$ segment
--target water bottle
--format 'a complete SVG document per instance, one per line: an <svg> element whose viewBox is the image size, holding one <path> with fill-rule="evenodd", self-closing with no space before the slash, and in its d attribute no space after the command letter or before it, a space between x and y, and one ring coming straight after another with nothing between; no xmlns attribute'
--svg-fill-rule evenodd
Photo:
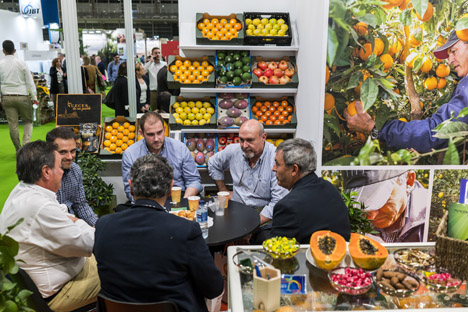
<svg viewBox="0 0 468 312"><path fill-rule="evenodd" d="M208 215L207 208L205 204L201 205L200 204L199 208L196 212L196 219L199 224L202 231L202 235L205 240L208 236Z"/></svg>

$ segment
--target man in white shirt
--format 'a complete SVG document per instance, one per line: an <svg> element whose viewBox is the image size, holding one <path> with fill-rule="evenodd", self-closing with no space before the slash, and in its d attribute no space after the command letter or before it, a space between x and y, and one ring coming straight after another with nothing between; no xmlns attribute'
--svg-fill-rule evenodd
<svg viewBox="0 0 468 312"><path fill-rule="evenodd" d="M30 70L24 62L14 57L15 50L14 43L9 40L5 40L2 45L5 58L0 61L0 92L1 96L0 101L5 112L9 126L11 139L17 152L22 145L19 138L18 121L20 115L24 124L23 139L23 144L30 142L33 127L32 123L33 119L33 109L31 99L37 103L36 88Z"/></svg>
<svg viewBox="0 0 468 312"><path fill-rule="evenodd" d="M145 68L148 73L150 84L150 107L152 111L160 110L160 107L157 103L157 92L158 86L157 79L157 75L160 69L164 67L167 63L161 60L161 52L160 48L156 47L152 49L152 57L150 61L145 64Z"/></svg>
<svg viewBox="0 0 468 312"><path fill-rule="evenodd" d="M94 242L94 229L85 222L67 213L67 207L58 203L55 193L60 189L63 172L61 165L61 157L51 144L38 140L25 145L17 152L17 174L20 181L11 192L0 215L0 232L5 233L8 227L14 224L22 218L22 222L10 231L9 235L19 243L19 251L16 257L18 264L31 278L50 307L54 311L71 311L96 301L97 295L100 290L100 285L96 261L92 253Z"/></svg>

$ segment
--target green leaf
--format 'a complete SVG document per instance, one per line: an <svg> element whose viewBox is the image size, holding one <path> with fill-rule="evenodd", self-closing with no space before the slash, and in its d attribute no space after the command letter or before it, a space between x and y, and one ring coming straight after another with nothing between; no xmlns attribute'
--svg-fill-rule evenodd
<svg viewBox="0 0 468 312"><path fill-rule="evenodd" d="M374 8L374 16L375 16L377 21L375 22L379 25L385 24L386 22L387 13L385 11L381 6L378 6Z"/></svg>
<svg viewBox="0 0 468 312"><path fill-rule="evenodd" d="M351 162L356 158L349 155L345 155L340 157L339 157L324 163L324 166L347 166L351 164Z"/></svg>
<svg viewBox="0 0 468 312"><path fill-rule="evenodd" d="M27 304L27 300L29 296L33 294L32 292L26 289L22 289L24 290L19 291L17 295L16 294L16 299L24 305L26 305Z"/></svg>
<svg viewBox="0 0 468 312"><path fill-rule="evenodd" d="M407 26L411 25L412 18L411 17L411 11L410 9L406 9L401 13L399 18L401 23L403 26Z"/></svg>
<svg viewBox="0 0 468 312"><path fill-rule="evenodd" d="M333 0L330 2L329 9L329 17L335 19L345 19L346 13L346 6L343 1L339 0Z"/></svg>
<svg viewBox="0 0 468 312"><path fill-rule="evenodd" d="M458 121L454 121L444 125L441 129L438 130L436 134L432 135L435 137L441 139L446 139L456 137L468 136L468 124Z"/></svg>
<svg viewBox="0 0 468 312"><path fill-rule="evenodd" d="M360 22L364 22L368 24L368 25L373 27L374 29L377 25L377 21L378 23L376 16L373 15L375 14L368 13L363 16L361 16L357 18Z"/></svg>
<svg viewBox="0 0 468 312"><path fill-rule="evenodd" d="M362 80L363 76L362 72L358 71L355 71L351 76L348 82L346 89L350 89L354 88L360 84L358 83Z"/></svg>
<svg viewBox="0 0 468 312"><path fill-rule="evenodd" d="M468 115L468 107L466 107L462 109L456 117L456 119L462 118Z"/></svg>
<svg viewBox="0 0 468 312"><path fill-rule="evenodd" d="M331 67L333 66L336 54L339 44L337 36L334 30L330 27L328 27L328 32L327 53L327 62L330 68Z"/></svg>
<svg viewBox="0 0 468 312"><path fill-rule="evenodd" d="M4 235L0 241L0 246L6 248L6 250L8 250L9 255L15 256L16 255L17 255L19 248L19 244L13 239L7 235ZM18 222L16 225L19 224ZM22 218L21 221L23 220Z"/></svg>
<svg viewBox="0 0 468 312"><path fill-rule="evenodd" d="M466 29L468 28L468 17L464 17L464 18L459 19L456 24L455 29L457 31L461 30Z"/></svg>
<svg viewBox="0 0 468 312"><path fill-rule="evenodd" d="M413 5L413 7L420 16L422 17L426 11L428 7L428 0L412 0L411 2Z"/></svg>
<svg viewBox="0 0 468 312"><path fill-rule="evenodd" d="M378 92L378 87L375 82L373 78L370 77L364 81L361 87L361 100L363 104L364 108L364 111L367 111L375 102L377 98Z"/></svg>
<svg viewBox="0 0 468 312"><path fill-rule="evenodd" d="M12 229L24 221L24 218L20 218L14 225L12 225L7 228L7 232L6 233L10 232Z"/></svg>
<svg viewBox="0 0 468 312"><path fill-rule="evenodd" d="M458 151L454 143L453 142L452 138L449 139L448 149L445 153L445 155L443 161L443 165L459 165L460 163L460 161Z"/></svg>
<svg viewBox="0 0 468 312"><path fill-rule="evenodd" d="M340 134L341 132L339 122L337 117L332 115L324 114L324 125L325 125L332 130L337 134Z"/></svg>
<svg viewBox="0 0 468 312"><path fill-rule="evenodd" d="M384 78L378 78L374 81L379 85L386 89L388 89L388 91L391 91L395 85L391 82L388 80Z"/></svg>

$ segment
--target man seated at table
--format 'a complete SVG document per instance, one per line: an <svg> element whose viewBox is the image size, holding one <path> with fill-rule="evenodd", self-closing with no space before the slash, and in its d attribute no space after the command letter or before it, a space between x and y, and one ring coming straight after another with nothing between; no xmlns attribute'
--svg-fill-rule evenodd
<svg viewBox="0 0 468 312"><path fill-rule="evenodd" d="M12 229L8 235L19 243L19 251L16 257L18 265L29 275L52 311L71 311L96 301L100 288L99 278L97 272L96 259L91 255L94 242L94 229L85 222L67 213L67 207L56 200L56 193L61 185L63 171L61 167L61 159L59 153L48 143L41 141L35 141L24 145L17 153L17 174L20 181L11 192L0 215L0 232L5 233L8 227L14 225L21 219L25 220Z"/></svg>
<svg viewBox="0 0 468 312"><path fill-rule="evenodd" d="M286 189L278 185L276 177L272 169L274 164L275 148L273 144L266 142L267 135L265 132L262 124L256 120L248 120L241 125L239 132L240 143L228 145L224 150L213 155L208 162L208 169L210 177L215 181L219 191L228 191L224 181L224 171L229 169L233 182L232 200L256 207L260 210L260 221L262 225L273 217L273 208L276 203L288 193Z"/></svg>
<svg viewBox="0 0 468 312"><path fill-rule="evenodd" d="M124 189L128 199L133 201L128 181L131 167L136 160L141 157L152 153L159 154L168 160L170 165L174 168L174 186L181 187L184 194L184 198L198 194L203 189L200 176L194 160L185 144L177 140L165 137L165 128L163 119L160 114L153 112L147 112L140 118L140 132L144 138L127 148L123 154L122 159L122 173Z"/></svg>
<svg viewBox="0 0 468 312"><path fill-rule="evenodd" d="M60 189L57 193L57 199L61 204L65 204L67 207L69 212L88 223L89 225L94 226L98 218L91 207L89 205L85 195L83 184L82 172L78 164L74 163L77 148L75 138L75 133L71 128L65 127L57 127L47 133L46 140L48 143L53 145L60 155L62 168L64 171Z"/></svg>
<svg viewBox="0 0 468 312"><path fill-rule="evenodd" d="M176 303L180 311L207 311L204 298L213 299L223 294L224 280L216 267L203 237L199 224L171 214L166 211L164 204L173 184L173 170L167 160L159 155L150 154L136 160L131 169L129 183L131 192L136 202L130 209L101 217L96 224L96 229L94 253L98 263L98 270L101 282L102 294L112 299L128 302L146 303L150 302L169 301Z"/></svg>
<svg viewBox="0 0 468 312"><path fill-rule="evenodd" d="M319 230L330 230L343 236L348 241L350 237L350 226L347 207L346 207L340 194L333 185L315 174L317 160L315 151L311 143L303 139L296 138L282 142L277 148L275 162L273 169L276 173L278 184L290 190L289 194L277 203L274 208L272 227L271 231L267 237L284 236L291 238L295 237L297 241L303 244L309 243L311 234Z"/></svg>

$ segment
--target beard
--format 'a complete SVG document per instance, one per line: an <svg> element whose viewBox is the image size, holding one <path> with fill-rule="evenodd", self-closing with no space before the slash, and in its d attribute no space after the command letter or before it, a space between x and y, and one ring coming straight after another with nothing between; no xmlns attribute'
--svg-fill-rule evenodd
<svg viewBox="0 0 468 312"><path fill-rule="evenodd" d="M254 152L253 152L249 150L245 151L243 151L245 158L250 159L254 157L255 156Z"/></svg>

